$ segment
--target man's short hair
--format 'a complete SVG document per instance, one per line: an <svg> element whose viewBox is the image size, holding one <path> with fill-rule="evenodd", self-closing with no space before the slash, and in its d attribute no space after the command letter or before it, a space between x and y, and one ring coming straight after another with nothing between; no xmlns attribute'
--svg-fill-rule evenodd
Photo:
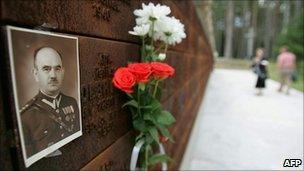
<svg viewBox="0 0 304 171"><path fill-rule="evenodd" d="M289 48L287 45L286 45L284 45L279 49L286 49L288 52Z"/></svg>
<svg viewBox="0 0 304 171"><path fill-rule="evenodd" d="M54 50L59 54L61 60L62 62L62 57L59 51L54 48L48 46L45 46L41 47L35 50L34 53L34 62L33 60L34 68L38 69L37 68L36 61L37 55L39 51L45 48L50 48Z"/></svg>
<svg viewBox="0 0 304 171"><path fill-rule="evenodd" d="M256 52L260 50L261 51L264 53L264 51L265 51L263 47L258 47L256 50Z"/></svg>

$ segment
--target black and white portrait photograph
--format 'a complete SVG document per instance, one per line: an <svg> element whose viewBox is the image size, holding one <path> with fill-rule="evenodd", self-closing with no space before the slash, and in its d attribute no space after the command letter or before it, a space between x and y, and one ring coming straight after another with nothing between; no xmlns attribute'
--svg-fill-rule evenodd
<svg viewBox="0 0 304 171"><path fill-rule="evenodd" d="M27 167L44 157L48 157L60 154L60 148L78 137L82 135L80 92L79 63L78 44L78 38L76 37L59 34L43 31L7 26L7 34L9 49L10 63L13 85L15 106L16 110L19 132L25 166Z"/></svg>

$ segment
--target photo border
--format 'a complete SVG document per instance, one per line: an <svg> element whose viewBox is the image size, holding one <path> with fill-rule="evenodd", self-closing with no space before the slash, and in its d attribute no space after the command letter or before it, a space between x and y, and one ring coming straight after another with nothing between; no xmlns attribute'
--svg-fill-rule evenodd
<svg viewBox="0 0 304 171"><path fill-rule="evenodd" d="M6 31L8 43L10 63L12 81L13 85L13 93L14 97L15 107L17 118L18 130L19 132L22 151L23 159L24 159L25 167L28 167L37 161L48 155L82 135L82 118L81 105L80 82L80 78L79 55L79 44L78 37L65 35L59 33L55 33L47 31L43 31L30 29L17 27L13 26L6 26ZM41 151L35 154L28 158L26 158L26 151L24 141L24 136L22 126L21 118L19 110L20 108L18 100L17 91L15 68L14 54L12 44L11 30L14 30L27 32L40 34L45 35L60 37L74 39L76 40L77 67L77 71L78 71L77 75L78 81L77 80L78 88L78 98L77 102L79 107L79 118L80 130L69 136L48 147Z"/></svg>

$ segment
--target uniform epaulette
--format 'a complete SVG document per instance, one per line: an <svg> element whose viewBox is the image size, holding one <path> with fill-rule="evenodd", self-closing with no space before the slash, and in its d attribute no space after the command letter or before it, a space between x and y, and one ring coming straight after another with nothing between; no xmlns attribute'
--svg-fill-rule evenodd
<svg viewBox="0 0 304 171"><path fill-rule="evenodd" d="M36 97L33 98L22 107L19 111L21 114L34 104L35 100L36 102Z"/></svg>

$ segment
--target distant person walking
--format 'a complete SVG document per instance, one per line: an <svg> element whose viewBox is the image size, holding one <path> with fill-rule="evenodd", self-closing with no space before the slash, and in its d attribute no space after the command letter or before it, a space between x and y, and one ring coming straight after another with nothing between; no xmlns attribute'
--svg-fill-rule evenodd
<svg viewBox="0 0 304 171"><path fill-rule="evenodd" d="M254 63L252 65L254 73L257 74L257 81L255 86L257 90L256 96L257 95L262 95L262 89L266 87L265 80L266 82L267 76L267 68L268 62L264 56L264 52L262 48L258 48L256 51L256 55L254 59Z"/></svg>
<svg viewBox="0 0 304 171"><path fill-rule="evenodd" d="M289 88L292 78L293 73L295 72L296 64L296 56L292 53L288 51L288 47L286 46L284 46L280 48L280 53L277 59L277 66L279 71L280 77L280 86L278 90L281 93L285 85L287 87L286 92L286 94L289 94Z"/></svg>

